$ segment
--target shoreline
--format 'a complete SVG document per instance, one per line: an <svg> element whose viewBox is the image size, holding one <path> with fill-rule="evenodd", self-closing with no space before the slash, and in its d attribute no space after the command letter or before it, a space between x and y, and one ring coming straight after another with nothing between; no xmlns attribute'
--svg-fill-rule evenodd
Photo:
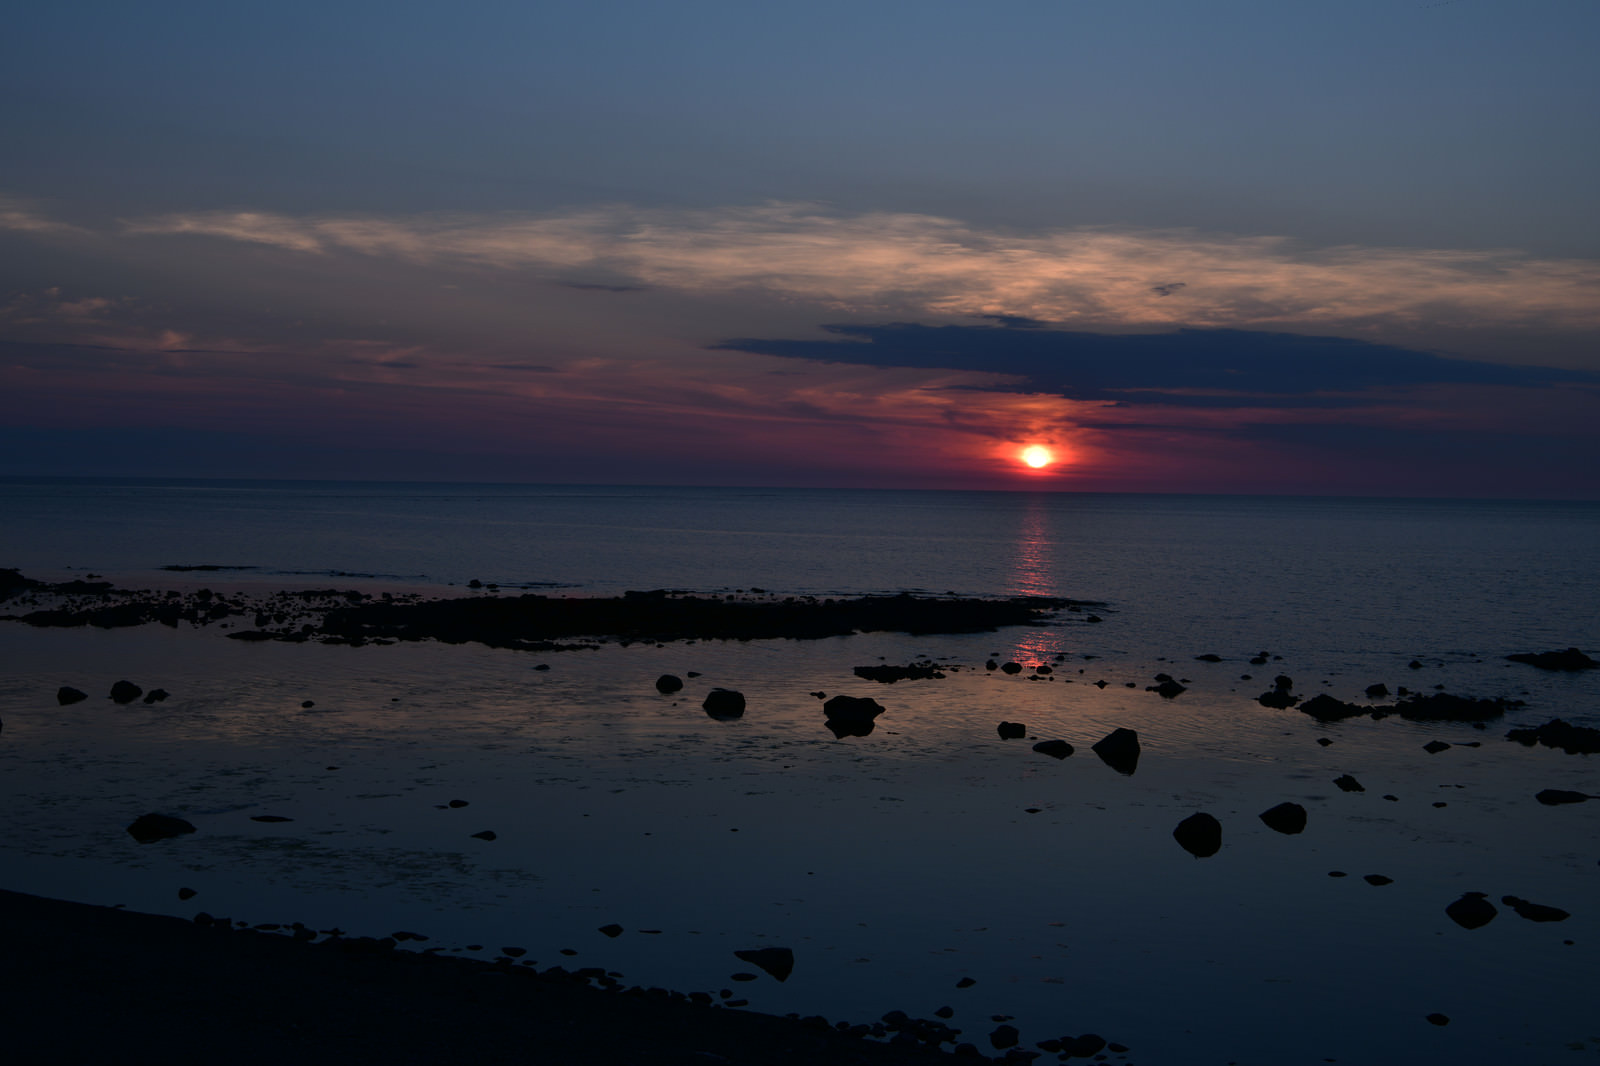
<svg viewBox="0 0 1600 1066"><path fill-rule="evenodd" d="M332 937L305 943L283 934L128 911L0 890L0 936L8 946L0 984L10 1043L25 1061L142 1061L145 1055L167 1062L350 1064L362 1062L535 1061L552 1066L606 1062L695 1066L829 1063L915 1065L949 1061L953 1057L909 1038L882 1043L848 1035L817 1019L796 1019L706 1005L661 989L600 989L574 974L539 972L502 963L394 949L393 940Z"/></svg>

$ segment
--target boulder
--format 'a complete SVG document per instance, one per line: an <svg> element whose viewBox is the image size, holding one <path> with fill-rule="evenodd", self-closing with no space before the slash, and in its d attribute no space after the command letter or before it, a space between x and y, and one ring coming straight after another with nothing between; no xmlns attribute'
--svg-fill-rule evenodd
<svg viewBox="0 0 1600 1066"><path fill-rule="evenodd" d="M1019 674L1022 670L1022 666L1018 663L1014 661L1009 661L1001 665L1000 669L1005 673L1011 675Z"/></svg>
<svg viewBox="0 0 1600 1066"><path fill-rule="evenodd" d="M1479 928L1487 924L1495 918L1498 912L1483 892L1467 892L1446 907L1446 913L1454 922L1468 930Z"/></svg>
<svg viewBox="0 0 1600 1066"><path fill-rule="evenodd" d="M1152 691L1166 699L1172 699L1186 691L1186 687L1173 679L1168 678L1153 686L1147 686L1146 691Z"/></svg>
<svg viewBox="0 0 1600 1066"><path fill-rule="evenodd" d="M1273 689L1260 695L1257 700L1261 705L1274 709L1285 709L1294 706L1300 699L1292 694L1293 680L1286 675L1279 675L1275 678ZM1266 660L1259 658L1251 659L1252 663L1262 662Z"/></svg>
<svg viewBox="0 0 1600 1066"><path fill-rule="evenodd" d="M794 957L792 949L786 948L770 947L756 949L738 950L734 952L736 957L762 970L780 982L786 981L794 969Z"/></svg>
<svg viewBox="0 0 1600 1066"><path fill-rule="evenodd" d="M144 695L143 702L147 705L165 701L171 695L164 688L156 688L148 692Z"/></svg>
<svg viewBox="0 0 1600 1066"><path fill-rule="evenodd" d="M1291 835L1302 833L1307 823L1307 812L1303 806L1292 802L1285 802L1259 814L1260 820L1270 828L1280 833Z"/></svg>
<svg viewBox="0 0 1600 1066"><path fill-rule="evenodd" d="M1365 694L1371 699L1380 699L1388 696L1391 693L1385 683L1377 683L1366 687Z"/></svg>
<svg viewBox="0 0 1600 1066"><path fill-rule="evenodd" d="M1121 774L1131 775L1136 771L1141 751L1136 730L1117 728L1092 746L1092 750L1107 765Z"/></svg>
<svg viewBox="0 0 1600 1066"><path fill-rule="evenodd" d="M1341 791L1348 792L1365 792L1364 787L1352 775L1344 774L1337 778L1333 782Z"/></svg>
<svg viewBox="0 0 1600 1066"><path fill-rule="evenodd" d="M702 706L708 716L718 720L732 720L741 718L745 710L745 698L741 692L734 690L717 687L712 689L704 699Z"/></svg>
<svg viewBox="0 0 1600 1066"><path fill-rule="evenodd" d="M1059 760L1071 756L1075 750L1071 743L1058 739L1037 742L1031 750L1048 755Z"/></svg>
<svg viewBox="0 0 1600 1066"><path fill-rule="evenodd" d="M662 674L655 682L656 689L663 694L670 694L681 690L684 684L681 678L673 674Z"/></svg>
<svg viewBox="0 0 1600 1066"><path fill-rule="evenodd" d="M1510 661L1532 665L1538 668L1551 671L1577 671L1600 668L1600 663L1585 654L1575 647L1570 647L1562 651L1549 651L1537 653L1518 653L1505 656Z"/></svg>
<svg viewBox="0 0 1600 1066"><path fill-rule="evenodd" d="M147 813L139 817L127 827L127 832L141 844L145 844L196 832L196 826L181 818L155 813Z"/></svg>
<svg viewBox="0 0 1600 1066"><path fill-rule="evenodd" d="M87 693L69 686L63 686L58 689L57 695L58 705L65 706L79 702L88 698Z"/></svg>
<svg viewBox="0 0 1600 1066"><path fill-rule="evenodd" d="M109 697L116 703L126 705L137 699L143 694L143 690L138 686L126 680L120 680L111 687Z"/></svg>
<svg viewBox="0 0 1600 1066"><path fill-rule="evenodd" d="M1026 727L1024 723L1001 721L997 727L997 734L1002 740L1017 739L1023 739L1026 734Z"/></svg>
<svg viewBox="0 0 1600 1066"><path fill-rule="evenodd" d="M1372 713L1373 708L1344 702L1324 693L1310 698L1299 705L1299 710L1322 722L1330 722ZM1274 690L1274 693L1266 693L1259 699L1264 705L1275 706L1267 700L1279 690Z"/></svg>
<svg viewBox="0 0 1600 1066"><path fill-rule="evenodd" d="M992 1046L997 1050L1003 1050L1014 1047L1018 1044L1020 1037L1019 1030L1014 1026L1004 1023L991 1032L989 1039Z"/></svg>
<svg viewBox="0 0 1600 1066"><path fill-rule="evenodd" d="M1437 754L1448 749L1453 745L1436 739L1429 742L1423 746L1424 750L1431 754Z"/></svg>
<svg viewBox="0 0 1600 1066"><path fill-rule="evenodd" d="M864 737L870 735L875 729L875 718L885 710L875 699L837 695L826 701L823 706L827 726L838 740L849 736Z"/></svg>
<svg viewBox="0 0 1600 1066"><path fill-rule="evenodd" d="M1217 819L1207 813L1199 812L1183 820L1173 831L1173 836L1184 849L1197 858L1209 857L1217 853L1220 849L1222 841L1221 826Z"/></svg>

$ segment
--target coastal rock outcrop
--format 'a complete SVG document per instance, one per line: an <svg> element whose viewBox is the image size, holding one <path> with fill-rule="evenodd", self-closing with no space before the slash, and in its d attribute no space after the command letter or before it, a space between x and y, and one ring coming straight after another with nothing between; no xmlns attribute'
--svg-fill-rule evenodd
<svg viewBox="0 0 1600 1066"><path fill-rule="evenodd" d="M1559 718L1533 728L1512 729L1506 734L1506 738L1530 747L1537 744L1559 749L1569 754L1600 754L1600 729L1573 725Z"/></svg>
<svg viewBox="0 0 1600 1066"><path fill-rule="evenodd" d="M1280 833L1291 835L1303 832L1307 823L1307 812L1303 806L1292 802L1284 802L1261 813L1258 818L1270 828Z"/></svg>
<svg viewBox="0 0 1600 1066"><path fill-rule="evenodd" d="M827 727L838 740L848 736L863 737L870 735L874 730L876 717L886 709L872 698L837 695L827 700L823 706Z"/></svg>
<svg viewBox="0 0 1600 1066"><path fill-rule="evenodd" d="M739 950L734 951L736 957L762 970L780 982L785 982L792 973L794 966L794 955L792 949L776 947Z"/></svg>
<svg viewBox="0 0 1600 1066"><path fill-rule="evenodd" d="M1119 727L1095 743L1091 749L1107 765L1123 775L1131 775L1136 771L1141 752L1137 731Z"/></svg>
<svg viewBox="0 0 1600 1066"><path fill-rule="evenodd" d="M147 813L139 817L128 826L126 831L140 843L145 844L196 832L196 827L185 819L158 813Z"/></svg>
<svg viewBox="0 0 1600 1066"><path fill-rule="evenodd" d="M710 690L701 706L708 716L718 720L734 720L742 717L745 711L746 703L744 695L736 690L717 687Z"/></svg>
<svg viewBox="0 0 1600 1066"><path fill-rule="evenodd" d="M1531 665L1549 671L1565 671L1572 672L1600 668L1600 662L1590 657L1574 646L1561 651L1548 651L1536 653L1523 653L1511 654L1504 657L1509 661Z"/></svg>
<svg viewBox="0 0 1600 1066"><path fill-rule="evenodd" d="M1184 849L1197 858L1211 857L1220 850L1222 843L1222 832L1220 822L1212 815L1199 811L1184 820L1173 830L1173 837Z"/></svg>
<svg viewBox="0 0 1600 1066"><path fill-rule="evenodd" d="M942 679L947 675L933 663L914 663L905 666L889 665L859 666L854 668L853 673L859 677L885 684L890 684L904 680Z"/></svg>

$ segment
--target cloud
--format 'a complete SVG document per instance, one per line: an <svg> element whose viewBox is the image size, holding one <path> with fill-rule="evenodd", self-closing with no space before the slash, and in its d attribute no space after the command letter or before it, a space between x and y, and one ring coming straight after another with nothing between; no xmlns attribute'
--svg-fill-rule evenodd
<svg viewBox="0 0 1600 1066"><path fill-rule="evenodd" d="M0 230L39 234L79 234L84 232L77 227L51 219L35 202L0 192Z"/></svg>
<svg viewBox="0 0 1600 1066"><path fill-rule="evenodd" d="M1013 316L1085 327L1167 326L1307 328L1358 325L1397 328L1486 326L1576 330L1600 328L1600 264L1592 260L1537 258L1514 251L1348 247L1308 248L1284 237L1211 235L1182 230L1120 230L1102 227L1015 233L927 215L883 212L848 215L805 204L775 203L708 210L601 208L544 216L300 217L262 212L179 213L125 223L125 233L137 236L199 236L265 245L312 256L351 253L426 265L533 271L561 284L624 291L640 286L692 292L764 292L862 313Z"/></svg>
<svg viewBox="0 0 1600 1066"><path fill-rule="evenodd" d="M1348 407L1372 403L1371 392L1437 385L1492 385L1505 386L1600 385L1600 374L1472 361L1347 338L1233 330L1181 330L1159 333L1128 334L898 323L874 326L838 325L825 327L836 340L733 339L716 348L804 360L872 366L981 371L1010 376L1018 383L1004 387L1054 393L1073 400L1222 408Z"/></svg>

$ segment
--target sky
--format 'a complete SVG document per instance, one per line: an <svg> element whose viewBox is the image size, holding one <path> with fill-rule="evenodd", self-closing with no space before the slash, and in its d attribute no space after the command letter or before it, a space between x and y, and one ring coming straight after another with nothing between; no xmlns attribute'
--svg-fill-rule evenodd
<svg viewBox="0 0 1600 1066"><path fill-rule="evenodd" d="M1600 142L1600 5L1590 0L1398 0L1325 4L1215 0L807 3L81 3L8 11L0 63L0 476L148 476L1493 497L1600 498ZM1020 459L1027 446L1047 447L1053 461L1035 470Z"/></svg>

